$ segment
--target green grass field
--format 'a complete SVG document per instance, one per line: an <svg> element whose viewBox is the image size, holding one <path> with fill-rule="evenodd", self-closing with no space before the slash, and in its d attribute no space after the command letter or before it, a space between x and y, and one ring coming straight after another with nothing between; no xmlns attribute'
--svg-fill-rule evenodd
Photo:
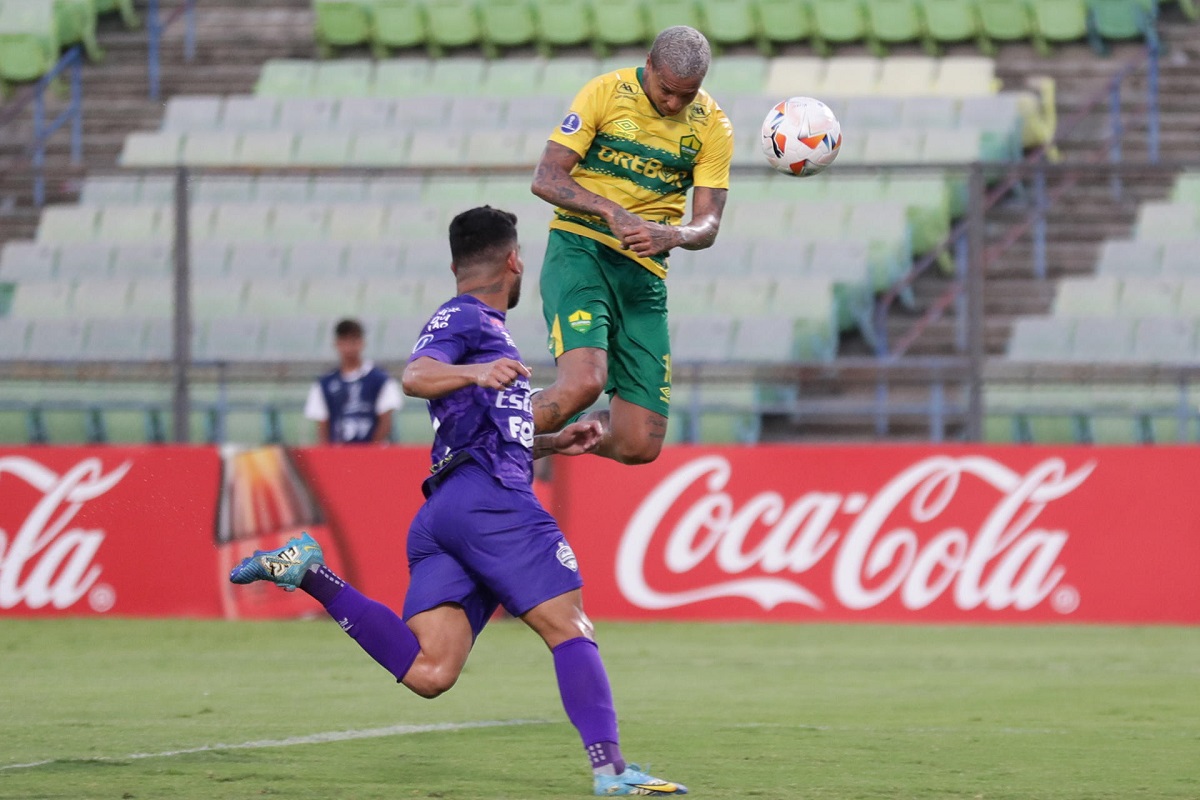
<svg viewBox="0 0 1200 800"><path fill-rule="evenodd" d="M624 750L635 760L649 760L659 775L686 783L699 798L1087 798L1200 798L1200 629L1077 627L904 627L656 624L603 624L599 633L621 716ZM483 635L458 687L437 701L423 701L401 688L328 620L271 624L119 620L5 621L0 622L0 766L47 761L39 766L0 769L0 798L389 798L566 798L587 796L591 784L580 745L559 706L550 658L533 634L513 622L495 624ZM170 751L394 726L532 719L535 724L384 735L361 739L161 755Z"/></svg>

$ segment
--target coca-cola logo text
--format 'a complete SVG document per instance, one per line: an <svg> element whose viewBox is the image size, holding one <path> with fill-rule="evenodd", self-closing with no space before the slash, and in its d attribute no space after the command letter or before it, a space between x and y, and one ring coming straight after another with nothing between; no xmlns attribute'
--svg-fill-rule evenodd
<svg viewBox="0 0 1200 800"><path fill-rule="evenodd" d="M621 593L633 604L644 609L670 609L719 598L745 597L767 611L787 602L821 611L829 598L851 611L873 608L896 596L905 609L923 609L948 593L957 609L1028 610L1051 598L1057 611L1072 612L1080 600L1074 589L1062 583L1067 569L1059 560L1070 532L1035 526L1045 506L1080 487L1096 467L1091 461L1070 472L1062 458L1048 458L1022 473L985 456L932 456L916 462L892 477L874 493L809 491L790 501L777 491L761 491L737 506L727 489L734 471L726 457L713 455L696 458L675 470L646 496L627 524L617 553L616 576ZM963 526L964 510L953 506L967 480L980 483L989 493L990 510ZM654 575L687 575L696 571L714 573L724 577L674 591L654 587ZM803 578L826 559L832 560L828 590ZM685 506L684 496L694 497L698 489L705 493ZM647 563L661 554L662 564Z"/></svg>
<svg viewBox="0 0 1200 800"><path fill-rule="evenodd" d="M105 475L99 458L85 458L61 475L32 459L20 456L0 457L0 497L4 496L5 483L15 479L26 483L41 495L13 533L0 527L0 609L11 609L21 605L34 610L49 606L58 609L69 608L90 592L93 610L107 611L115 600L111 588L96 584L103 569L94 559L105 537L105 531L70 526L83 505L108 492L128 473L133 463L126 462Z"/></svg>

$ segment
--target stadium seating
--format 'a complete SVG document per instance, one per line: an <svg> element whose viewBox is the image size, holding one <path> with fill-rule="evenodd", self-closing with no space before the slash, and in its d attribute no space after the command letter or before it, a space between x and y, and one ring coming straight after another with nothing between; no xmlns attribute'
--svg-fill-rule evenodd
<svg viewBox="0 0 1200 800"><path fill-rule="evenodd" d="M1051 317L1017 318L1006 356L1013 362L1029 363L1185 365L1200 360L1197 324L1200 319L1200 207L1196 198L1197 175L1184 172L1175 183L1170 201L1147 202L1140 206L1133 239L1105 241L1099 253L1094 276L1060 279ZM1033 384L1015 388L1002 385L988 388L986 436L994 441L1073 442L1119 443L1199 441L1200 433L1192 422L1181 426L1179 409L1193 406L1177 386L1139 385L1112 386Z"/></svg>
<svg viewBox="0 0 1200 800"><path fill-rule="evenodd" d="M358 64L335 81L320 82L324 64L284 60L265 64L255 97L177 97L171 99L160 133L128 136L120 161L126 166L152 166L180 162L198 165L397 166L532 165L540 156L546 135L569 102L567 87L576 87L602 67L590 59L558 59L551 70L542 59L505 59L488 65L478 59L449 59L432 62L414 59ZM1014 159L1023 145L1043 143L1053 132L1052 106L1031 92L998 93L991 59L902 57L884 60L856 57L822 59L735 57L714 65L715 83L730 90L720 98L737 130L755 130L773 97L802 84L826 100L850 131L877 131L885 152L868 146L861 136L848 135L840 161L923 160L939 163ZM739 137L735 163L761 163L753 137ZM466 122L482 118L497 120L501 130L466 133ZM483 87L484 96L462 95L462 87ZM330 85L337 87L343 96L319 96Z"/></svg>
<svg viewBox="0 0 1200 800"><path fill-rule="evenodd" d="M718 53L722 47L752 43L766 56L778 45L805 42L825 56L837 45L863 43L882 56L890 44L919 43L932 55L945 43L975 42L986 54L994 52L996 42L1030 41L1044 53L1052 42L1090 40L1100 53L1109 39L1155 38L1156 0L804 0L502 0L476 3L471 0L313 0L315 38L323 57L331 56L335 47L369 44L377 57L385 57L390 49L424 48L434 58L448 50L476 46L487 57L495 57L506 48L535 44L545 56L562 47L590 43L599 57L616 48L646 45L660 29L676 24L689 24L705 32ZM1194 18L1196 10L1192 0L1184 0L1181 7Z"/></svg>

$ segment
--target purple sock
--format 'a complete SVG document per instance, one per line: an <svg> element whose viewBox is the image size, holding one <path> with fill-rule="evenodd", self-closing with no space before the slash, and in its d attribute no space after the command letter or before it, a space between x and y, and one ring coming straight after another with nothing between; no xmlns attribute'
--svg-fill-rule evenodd
<svg viewBox="0 0 1200 800"><path fill-rule="evenodd" d="M361 648L401 682L421 650L418 640L406 623L389 608L364 596L323 565L304 574L299 587L318 600L344 631L359 643Z"/></svg>
<svg viewBox="0 0 1200 800"><path fill-rule="evenodd" d="M617 721L610 685L595 642L587 638L579 637L559 644L552 650L562 703L569 719L579 732L594 771L600 774L619 774L625 771L625 763L620 752Z"/></svg>

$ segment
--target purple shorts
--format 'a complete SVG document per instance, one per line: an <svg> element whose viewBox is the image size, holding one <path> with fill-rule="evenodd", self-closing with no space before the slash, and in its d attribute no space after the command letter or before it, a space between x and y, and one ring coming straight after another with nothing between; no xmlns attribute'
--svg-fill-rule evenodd
<svg viewBox="0 0 1200 800"><path fill-rule="evenodd" d="M542 506L533 492L508 489L478 464L470 460L454 469L419 510L409 530L407 549L411 577L403 612L404 620L445 603L461 604L466 612L474 632L477 636L500 604L513 616L520 616L545 601L583 587L575 557L553 517Z"/></svg>

